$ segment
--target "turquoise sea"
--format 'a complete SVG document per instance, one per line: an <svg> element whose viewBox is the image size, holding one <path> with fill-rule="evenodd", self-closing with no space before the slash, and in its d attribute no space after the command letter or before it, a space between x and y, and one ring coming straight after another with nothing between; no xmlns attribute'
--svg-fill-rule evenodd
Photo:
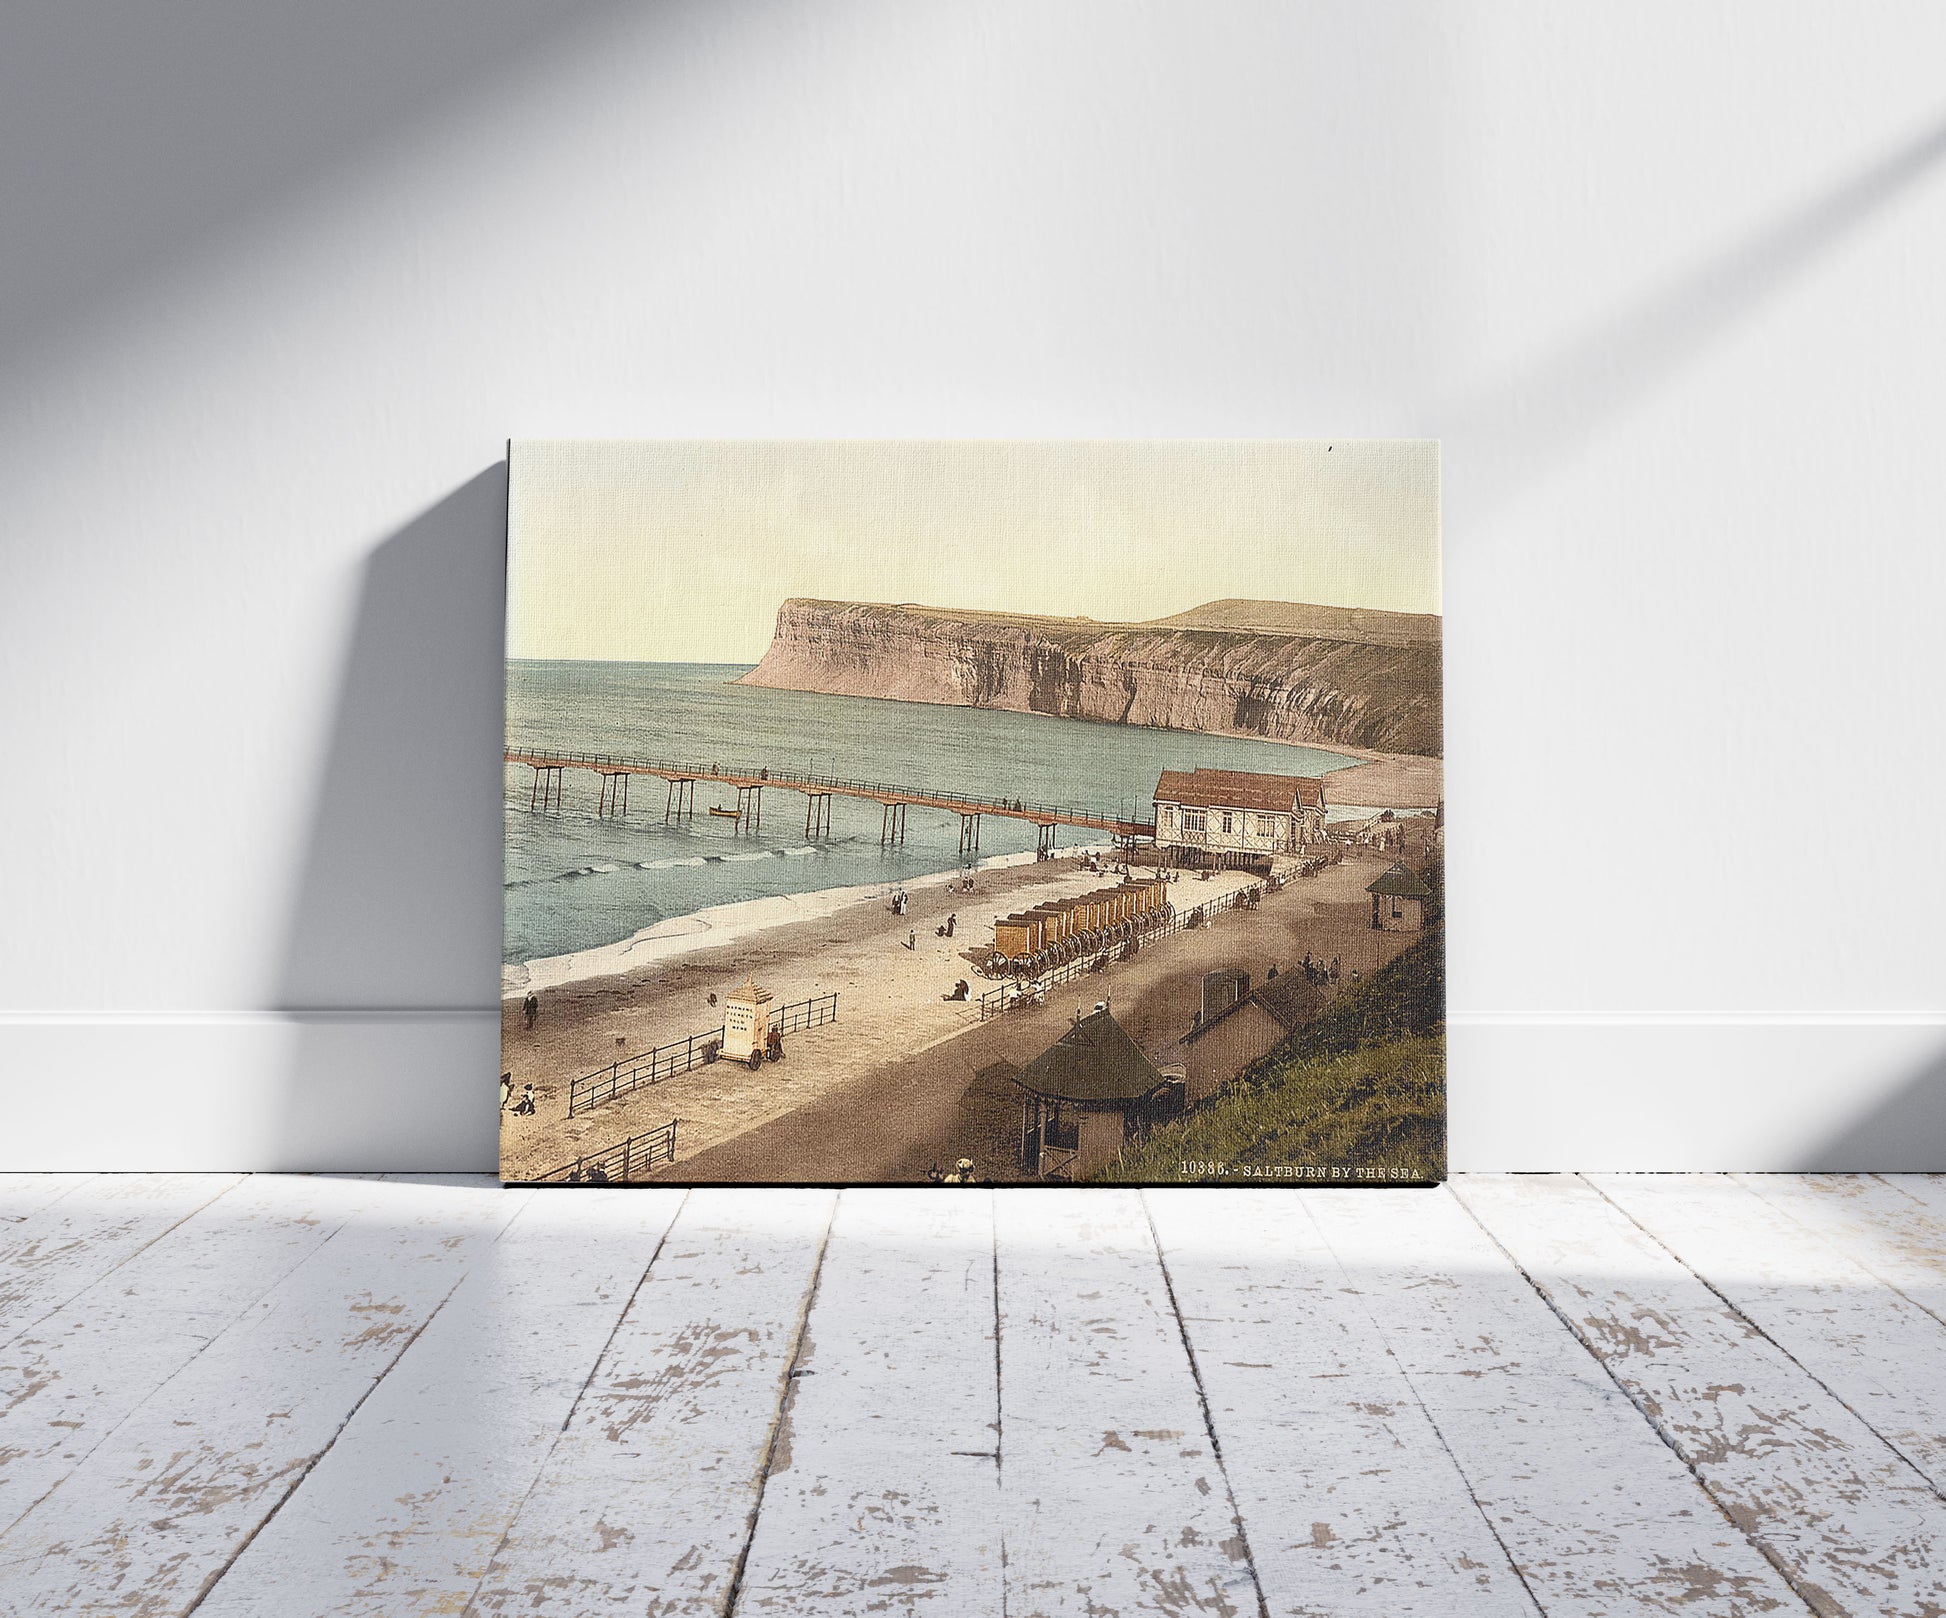
<svg viewBox="0 0 1946 1618"><path fill-rule="evenodd" d="M761 689L732 684L746 666L511 660L507 666L507 738L510 746L690 760L885 781L973 794L1146 814L1161 769L1204 766L1313 775L1356 761L1312 748L1005 712ZM530 810L531 768L509 764L503 773L506 839L504 961L515 963L614 943L671 916L750 899L914 878L960 866L958 817L914 806L908 812L906 843L895 850L880 846L881 810L875 802L833 798L830 836L804 836L805 799L782 788L765 792L762 830L745 833L705 812L710 803L734 808L734 790L698 782L693 820L665 826L663 783L650 777L633 779L627 817L597 817L598 776L567 770L559 811ZM1027 823L987 817L980 830L982 859L1033 850L1035 829ZM1100 834L1061 828L1062 846L1102 841Z"/></svg>

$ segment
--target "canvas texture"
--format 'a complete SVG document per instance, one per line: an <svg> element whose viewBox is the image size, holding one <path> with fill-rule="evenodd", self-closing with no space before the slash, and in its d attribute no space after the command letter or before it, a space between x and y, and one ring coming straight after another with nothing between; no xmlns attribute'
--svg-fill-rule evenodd
<svg viewBox="0 0 1946 1618"><path fill-rule="evenodd" d="M1445 1177L1445 854L1438 449L1431 441L1281 442L533 441L510 446L501 1157L505 1180L549 1184L1427 1184Z"/></svg>

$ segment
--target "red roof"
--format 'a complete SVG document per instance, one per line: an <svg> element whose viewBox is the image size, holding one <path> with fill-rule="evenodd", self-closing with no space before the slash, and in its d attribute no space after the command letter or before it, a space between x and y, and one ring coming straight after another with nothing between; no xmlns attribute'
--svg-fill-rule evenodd
<svg viewBox="0 0 1946 1618"><path fill-rule="evenodd" d="M1163 771L1154 794L1155 801L1205 807L1290 812L1294 805L1322 808L1324 801L1322 779L1201 768L1191 771Z"/></svg>

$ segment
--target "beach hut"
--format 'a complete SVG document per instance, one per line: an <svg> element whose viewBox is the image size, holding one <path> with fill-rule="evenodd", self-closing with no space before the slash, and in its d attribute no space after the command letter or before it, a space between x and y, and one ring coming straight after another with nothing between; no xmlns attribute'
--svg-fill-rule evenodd
<svg viewBox="0 0 1946 1618"><path fill-rule="evenodd" d="M1036 953L1041 946L1043 919L1027 913L1017 913L995 921L995 953L1008 960L1022 959Z"/></svg>
<svg viewBox="0 0 1946 1618"><path fill-rule="evenodd" d="M1431 889L1402 862L1396 862L1367 887L1372 900L1371 927L1377 930L1404 932L1421 930L1424 924L1424 902L1432 897Z"/></svg>
<svg viewBox="0 0 1946 1618"><path fill-rule="evenodd" d="M1026 911L995 920L994 952L1008 961L1020 961L1081 935L1101 932L1125 922L1139 922L1160 914L1166 903L1166 886L1160 879L1135 880L1081 895L1047 901Z"/></svg>
<svg viewBox="0 0 1946 1618"><path fill-rule="evenodd" d="M1031 1175L1048 1178L1083 1179L1119 1160L1128 1137L1177 1109L1181 1099L1171 1080L1147 1057L1105 1006L1077 1020L1057 1041L1022 1069L1005 1074L1023 1091L1022 1165Z"/></svg>
<svg viewBox="0 0 1946 1618"><path fill-rule="evenodd" d="M1192 1105L1208 1097L1282 1042L1297 1029L1315 1018L1323 1003L1323 991L1299 973L1290 972L1269 980L1210 1015L1207 1011L1181 1041L1186 1103ZM1248 991L1248 974L1211 974L1205 980L1206 994L1212 978L1240 979Z"/></svg>

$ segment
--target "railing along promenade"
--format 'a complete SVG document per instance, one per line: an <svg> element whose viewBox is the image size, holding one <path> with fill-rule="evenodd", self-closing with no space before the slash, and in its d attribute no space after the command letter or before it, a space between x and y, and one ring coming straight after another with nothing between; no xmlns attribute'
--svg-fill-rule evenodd
<svg viewBox="0 0 1946 1618"><path fill-rule="evenodd" d="M967 816L988 815L1010 817L1043 825L1068 825L1133 837L1154 837L1154 822L1120 810L948 792L911 784L822 775L816 773L693 762L542 749L506 749L504 760L542 770L585 769L600 775L650 775L669 781L713 781L744 789L782 788L812 796L832 794L891 804L910 804L941 809Z"/></svg>
<svg viewBox="0 0 1946 1618"><path fill-rule="evenodd" d="M657 1084L719 1058L727 1029L721 1024L716 1029L693 1034L637 1054L570 1081L568 1113L572 1117L647 1086ZM837 1021L838 994L834 992L782 1007L771 1014L771 1025L780 1035L820 1026Z"/></svg>
<svg viewBox="0 0 1946 1618"><path fill-rule="evenodd" d="M573 1162L539 1175L533 1183L565 1182L572 1183L590 1182L601 1183L626 1182L639 1172L646 1173L662 1164L675 1162L677 1119L661 1126L632 1136L616 1144L576 1158Z"/></svg>

